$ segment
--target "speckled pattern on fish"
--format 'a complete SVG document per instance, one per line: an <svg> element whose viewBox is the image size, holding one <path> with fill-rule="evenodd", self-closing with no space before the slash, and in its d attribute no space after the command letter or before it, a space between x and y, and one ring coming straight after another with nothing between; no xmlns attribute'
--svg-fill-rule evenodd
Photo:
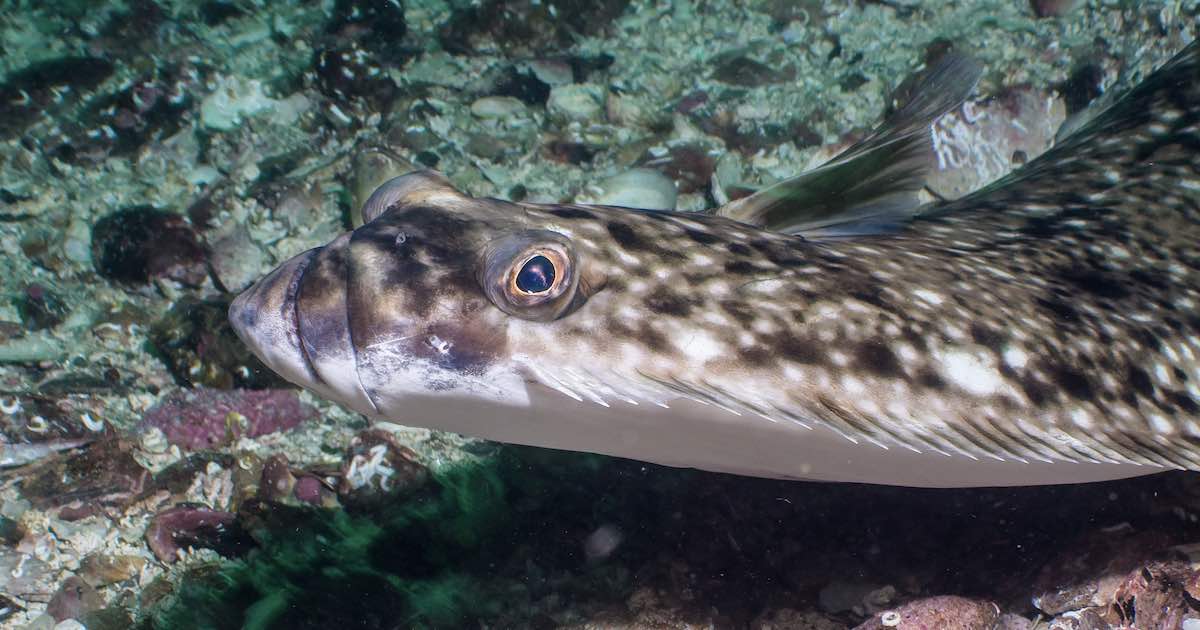
<svg viewBox="0 0 1200 630"><path fill-rule="evenodd" d="M282 375L364 413L497 439L756 475L944 486L1084 481L1154 472L1159 467L1200 468L1200 43L1195 43L1068 140L1004 180L956 202L925 208L897 228L840 239L777 233L719 216L589 206L522 204L464 196L437 173L421 172L392 181L389 203L368 209L365 226L284 265L234 302L231 318L245 341ZM515 292L515 272L542 253L555 260L560 277L544 296Z"/></svg>

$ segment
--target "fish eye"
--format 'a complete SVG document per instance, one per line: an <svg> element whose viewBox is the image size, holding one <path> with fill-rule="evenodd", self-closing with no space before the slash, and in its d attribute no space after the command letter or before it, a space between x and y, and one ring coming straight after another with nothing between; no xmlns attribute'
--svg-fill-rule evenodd
<svg viewBox="0 0 1200 630"><path fill-rule="evenodd" d="M558 233L546 230L527 230L503 236L489 243L484 252L478 276L481 286L493 304L510 315L533 321L549 321L561 317L580 304L578 293L579 278L574 249L569 239Z"/></svg>
<svg viewBox="0 0 1200 630"><path fill-rule="evenodd" d="M555 266L546 256L539 254L526 261L517 274L515 280L515 286L518 290L528 294L538 294L548 292L553 286L556 275Z"/></svg>

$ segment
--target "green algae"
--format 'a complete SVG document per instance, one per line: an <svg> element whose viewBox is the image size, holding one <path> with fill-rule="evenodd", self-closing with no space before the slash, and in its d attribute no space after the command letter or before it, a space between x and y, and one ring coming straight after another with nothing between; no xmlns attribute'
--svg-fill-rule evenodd
<svg viewBox="0 0 1200 630"><path fill-rule="evenodd" d="M564 464L532 462L504 453L481 462L451 466L435 474L427 488L371 513L339 510L315 511L270 509L256 533L261 547L243 559L224 562L214 574L211 565L195 570L183 580L175 599L142 623L143 630L244 628L254 630L277 628L368 627L452 627L471 617L486 616L499 610L492 570L521 538L526 538L547 515L541 506L561 506L561 493L554 492L552 483L592 473L600 458L574 456ZM550 474L548 466L563 468Z"/></svg>

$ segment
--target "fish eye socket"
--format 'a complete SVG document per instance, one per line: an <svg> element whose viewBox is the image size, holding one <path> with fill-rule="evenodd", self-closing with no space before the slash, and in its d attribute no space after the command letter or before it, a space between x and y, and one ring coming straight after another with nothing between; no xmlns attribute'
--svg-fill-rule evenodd
<svg viewBox="0 0 1200 630"><path fill-rule="evenodd" d="M527 294L540 294L548 292L553 288L557 273L553 262L541 253L528 259L522 266L515 278L515 287L520 291Z"/></svg>
<svg viewBox="0 0 1200 630"><path fill-rule="evenodd" d="M578 289L580 282L576 253L570 240L561 234L547 230L525 230L504 235L490 242L482 253L478 275L479 282L491 302L497 307L510 315L532 321L551 321L567 314L582 303Z"/></svg>

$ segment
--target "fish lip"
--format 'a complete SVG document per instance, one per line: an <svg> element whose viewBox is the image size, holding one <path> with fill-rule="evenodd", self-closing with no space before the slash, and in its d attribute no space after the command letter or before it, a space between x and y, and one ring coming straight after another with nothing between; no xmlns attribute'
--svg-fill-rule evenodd
<svg viewBox="0 0 1200 630"><path fill-rule="evenodd" d="M321 248L316 248L298 255L232 299L227 311L227 319L241 341L269 368L290 381L303 386L307 383L322 384L301 344L296 311L296 294L303 271Z"/></svg>

